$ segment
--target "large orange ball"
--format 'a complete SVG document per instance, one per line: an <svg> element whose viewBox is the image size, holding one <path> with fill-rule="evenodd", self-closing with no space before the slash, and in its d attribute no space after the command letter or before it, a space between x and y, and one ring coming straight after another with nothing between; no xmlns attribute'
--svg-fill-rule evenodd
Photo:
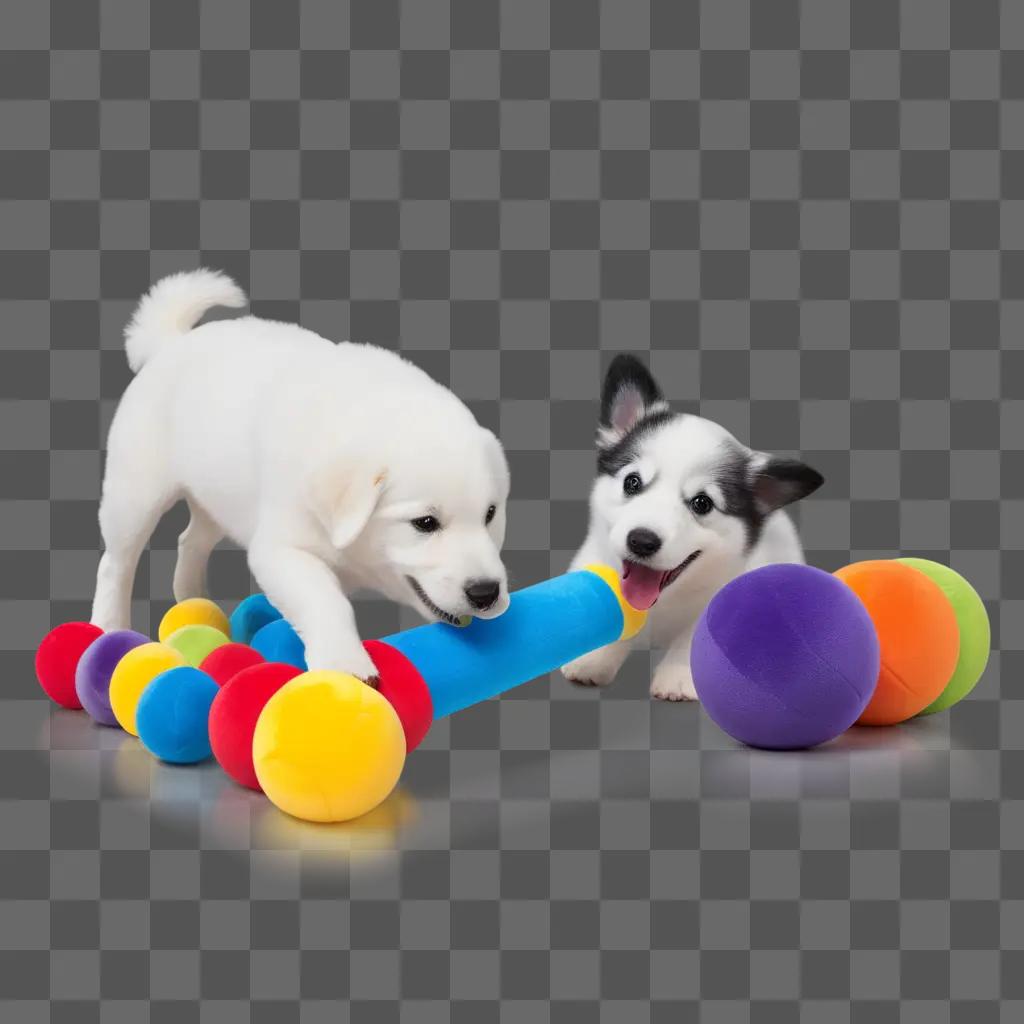
<svg viewBox="0 0 1024 1024"><path fill-rule="evenodd" d="M904 721L918 714L941 694L957 666L960 645L959 628L954 610L940 587L920 570L895 561L872 560L855 563L838 570L835 575L853 589L866 608L876 627L881 651L881 668L875 693L857 722L868 725L887 725Z"/></svg>

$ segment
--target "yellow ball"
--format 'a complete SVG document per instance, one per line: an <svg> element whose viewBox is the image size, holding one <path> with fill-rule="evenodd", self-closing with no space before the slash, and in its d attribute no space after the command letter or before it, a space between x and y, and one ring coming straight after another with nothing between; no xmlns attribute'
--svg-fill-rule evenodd
<svg viewBox="0 0 1024 1024"><path fill-rule="evenodd" d="M134 648L121 658L111 676L109 687L109 699L114 715L123 730L137 737L136 708L143 691L156 676L167 670L184 665L185 660L181 653L165 644L152 642Z"/></svg>
<svg viewBox="0 0 1024 1024"><path fill-rule="evenodd" d="M163 617L158 628L158 637L161 642L165 641L175 632L183 627L193 625L211 626L226 636L230 637L230 625L227 616L214 602L204 598L191 598L174 605Z"/></svg>
<svg viewBox="0 0 1024 1024"><path fill-rule="evenodd" d="M225 634L211 626L203 624L194 624L181 627L169 635L164 642L182 655L186 664L198 668L208 654L217 648L228 643L229 639Z"/></svg>
<svg viewBox="0 0 1024 1024"><path fill-rule="evenodd" d="M253 739L253 761L258 781L273 805L299 819L322 822L339 822L358 817L378 806L395 788L403 767L406 749L404 732L396 712L382 695L351 675L328 671L309 671L289 681L269 699L259 717Z"/></svg>

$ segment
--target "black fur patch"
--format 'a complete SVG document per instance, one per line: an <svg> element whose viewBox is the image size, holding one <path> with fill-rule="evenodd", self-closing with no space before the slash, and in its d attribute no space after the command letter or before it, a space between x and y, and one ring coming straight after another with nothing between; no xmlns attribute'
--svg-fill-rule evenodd
<svg viewBox="0 0 1024 1024"><path fill-rule="evenodd" d="M597 466L599 474L613 476L637 458L640 444L649 435L666 424L685 415L666 410L661 410L641 418L622 438L607 446L598 445L597 458Z"/></svg>
<svg viewBox="0 0 1024 1024"><path fill-rule="evenodd" d="M713 477L722 492L725 506L721 511L742 521L746 531L746 551L750 550L760 539L766 515L760 508L756 500L750 473L750 457L743 451L730 445L726 449L724 457L716 463Z"/></svg>
<svg viewBox="0 0 1024 1024"><path fill-rule="evenodd" d="M723 512L741 519L745 525L747 536L747 550L753 547L761 537L765 520L775 511L808 495L822 485L824 479L816 470L798 460L777 458L770 459L754 473L752 469L750 454L728 445L724 457L716 466L713 476L723 493L725 505Z"/></svg>
<svg viewBox="0 0 1024 1024"><path fill-rule="evenodd" d="M634 391L646 408L662 400L662 393L647 367L632 354L619 354L612 361L607 371L602 389L600 416L600 423L607 428L612 425L615 404L624 391ZM641 420L633 425L638 426Z"/></svg>
<svg viewBox="0 0 1024 1024"><path fill-rule="evenodd" d="M754 483L755 498L761 506L773 511L803 498L817 490L824 482L823 476L813 468L796 459L773 457L760 468Z"/></svg>

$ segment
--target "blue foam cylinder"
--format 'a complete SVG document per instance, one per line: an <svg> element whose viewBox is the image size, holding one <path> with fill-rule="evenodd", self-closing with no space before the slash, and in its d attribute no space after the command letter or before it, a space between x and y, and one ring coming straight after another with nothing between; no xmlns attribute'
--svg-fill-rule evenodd
<svg viewBox="0 0 1024 1024"><path fill-rule="evenodd" d="M250 645L269 662L276 662L292 665L306 671L308 667L305 659L303 642L287 621L280 618L265 625L257 631L250 641Z"/></svg>
<svg viewBox="0 0 1024 1024"><path fill-rule="evenodd" d="M384 642L405 654L421 673L433 700L435 719L485 700L557 668L575 658L621 638L625 619L618 598L607 583L592 572L578 571L557 577L513 593L507 611L496 619L474 619L464 628L435 622L383 638Z"/></svg>
<svg viewBox="0 0 1024 1024"><path fill-rule="evenodd" d="M282 615L270 602L264 594L258 593L249 596L240 602L230 617L230 626L231 638L234 642L249 645L258 631L268 624L281 619Z"/></svg>
<svg viewBox="0 0 1024 1024"><path fill-rule="evenodd" d="M582 655L621 638L625 621L618 596L600 576L586 570L565 574L513 593L506 613L494 619L473 618L466 628L434 622L383 638L382 642L401 652L416 666L431 694L436 719L482 701L553 670ZM278 619L262 627L251 640L251 646L269 661L286 663L307 670L303 642L285 619Z"/></svg>

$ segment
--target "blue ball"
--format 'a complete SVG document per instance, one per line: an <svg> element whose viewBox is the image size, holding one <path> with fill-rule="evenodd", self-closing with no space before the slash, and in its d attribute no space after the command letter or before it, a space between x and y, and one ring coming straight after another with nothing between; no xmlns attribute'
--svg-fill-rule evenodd
<svg viewBox="0 0 1024 1024"><path fill-rule="evenodd" d="M210 675L194 667L182 666L173 668L156 676L144 691L137 706L136 719L139 737L145 747L160 760L175 764L190 764L206 760L212 756L208 725L209 710L220 688Z"/></svg>
<svg viewBox="0 0 1024 1024"><path fill-rule="evenodd" d="M235 609L230 618L230 626L231 638L234 642L249 645L256 633L266 625L282 618L281 614L261 592L245 598Z"/></svg>
<svg viewBox="0 0 1024 1024"><path fill-rule="evenodd" d="M285 619L279 619L262 627L251 640L250 645L268 661L292 665L306 671L308 667L305 659L304 644L298 635Z"/></svg>

